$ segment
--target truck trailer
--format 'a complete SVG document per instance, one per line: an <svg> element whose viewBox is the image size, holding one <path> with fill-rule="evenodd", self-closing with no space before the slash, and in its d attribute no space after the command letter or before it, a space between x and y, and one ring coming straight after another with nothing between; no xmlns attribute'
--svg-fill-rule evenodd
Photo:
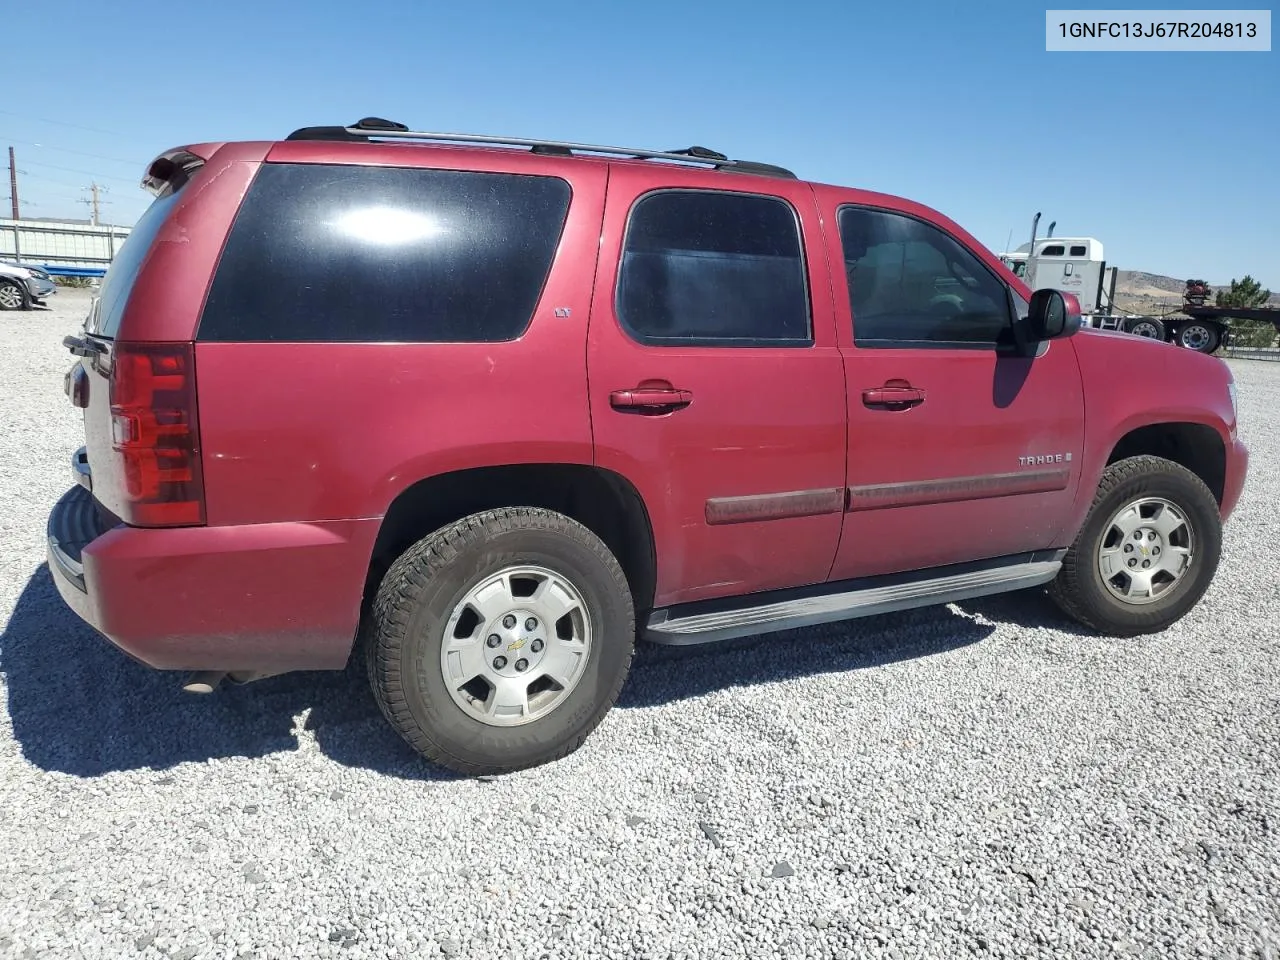
<svg viewBox="0 0 1280 960"><path fill-rule="evenodd" d="M1115 304L1117 269L1107 264L1102 241L1089 236L1052 237L1053 224L1045 238L1036 235L1040 213L1033 220L1031 242L1001 254L1000 259L1034 289L1051 288L1074 293L1080 302L1083 324L1166 341L1197 352L1212 353L1229 343L1230 331L1228 320L1234 318L1272 323L1280 336L1280 308L1253 308L1221 307L1208 304L1212 291L1203 280L1188 280L1183 291L1183 304L1175 311L1161 316L1132 314L1118 309Z"/></svg>

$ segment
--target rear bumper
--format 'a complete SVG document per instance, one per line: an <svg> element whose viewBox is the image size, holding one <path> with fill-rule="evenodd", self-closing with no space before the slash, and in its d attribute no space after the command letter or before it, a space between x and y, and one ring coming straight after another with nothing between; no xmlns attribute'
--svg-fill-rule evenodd
<svg viewBox="0 0 1280 960"><path fill-rule="evenodd" d="M133 658L158 669L280 672L313 669L341 669L347 662L358 625L364 582L379 521L373 520L145 529L117 525L104 529L91 493L79 484L60 498L50 515L47 528L49 569L61 596L78 616Z"/></svg>
<svg viewBox="0 0 1280 960"><path fill-rule="evenodd" d="M1236 438L1227 449L1227 454L1221 515L1224 522L1229 519L1237 504L1243 489L1248 470L1249 456L1248 448Z"/></svg>

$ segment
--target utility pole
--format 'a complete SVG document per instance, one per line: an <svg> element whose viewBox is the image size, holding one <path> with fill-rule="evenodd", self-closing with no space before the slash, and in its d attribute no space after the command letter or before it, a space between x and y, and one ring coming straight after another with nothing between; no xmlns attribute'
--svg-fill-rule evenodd
<svg viewBox="0 0 1280 960"><path fill-rule="evenodd" d="M101 193L106 192L106 187L100 187L94 180L88 188L92 194L90 199L79 201L89 205L91 209L91 223L96 226L100 224L100 206L110 201L101 200Z"/></svg>
<svg viewBox="0 0 1280 960"><path fill-rule="evenodd" d="M11 194L12 219L16 220L20 219L20 213L19 198L17 180L17 173L14 149L11 145L8 149L9 165L9 174Z"/></svg>

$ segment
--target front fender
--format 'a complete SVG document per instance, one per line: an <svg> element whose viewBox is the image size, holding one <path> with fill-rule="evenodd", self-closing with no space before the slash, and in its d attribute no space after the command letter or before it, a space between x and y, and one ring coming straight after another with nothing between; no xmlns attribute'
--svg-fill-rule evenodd
<svg viewBox="0 0 1280 960"><path fill-rule="evenodd" d="M1211 428L1222 442L1225 455L1230 455L1235 445L1237 424L1229 387L1233 379L1229 367L1221 359L1144 338L1096 330L1084 330L1073 338L1080 364L1085 396L1085 444L1081 481L1068 530L1071 538L1083 524L1108 461L1122 439L1139 428L1165 424L1191 424Z"/></svg>

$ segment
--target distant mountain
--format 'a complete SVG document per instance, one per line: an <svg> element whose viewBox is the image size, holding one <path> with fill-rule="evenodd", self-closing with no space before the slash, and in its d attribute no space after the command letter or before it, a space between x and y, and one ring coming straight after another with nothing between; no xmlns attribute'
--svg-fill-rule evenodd
<svg viewBox="0 0 1280 960"><path fill-rule="evenodd" d="M1185 289L1185 280L1141 271L1121 270L1117 272L1116 292L1117 302L1134 301L1146 307L1153 301L1169 303L1181 302L1182 293ZM1273 290L1267 305L1280 307L1280 290ZM1230 289L1230 282L1218 284L1210 283L1213 293L1221 289Z"/></svg>
<svg viewBox="0 0 1280 960"><path fill-rule="evenodd" d="M1118 295L1163 297L1171 293L1180 296L1185 287L1185 281L1166 276L1139 271L1119 270L1117 274L1116 290Z"/></svg>

